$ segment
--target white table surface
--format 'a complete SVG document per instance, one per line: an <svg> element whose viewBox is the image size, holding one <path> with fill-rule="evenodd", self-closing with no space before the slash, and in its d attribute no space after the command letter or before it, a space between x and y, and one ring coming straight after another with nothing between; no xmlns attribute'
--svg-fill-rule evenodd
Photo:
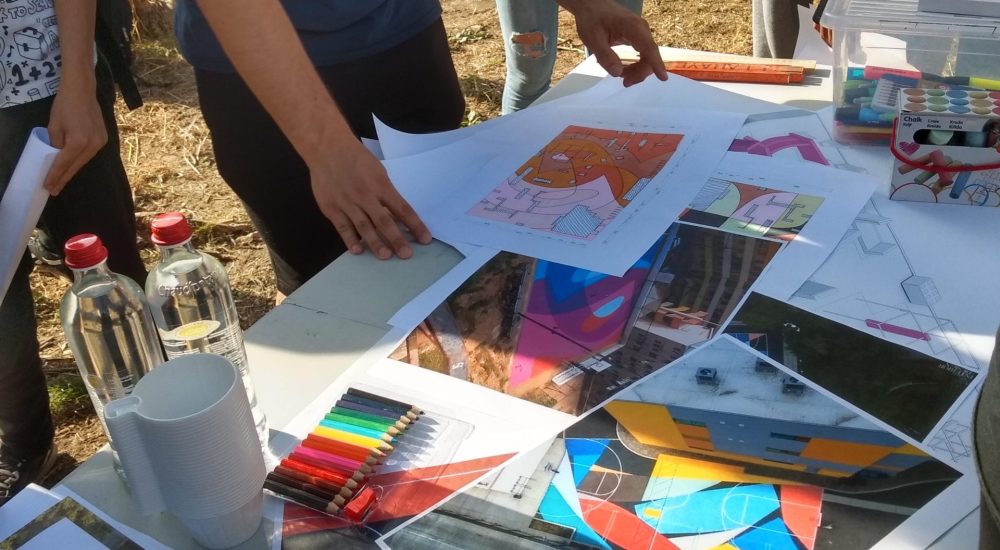
<svg viewBox="0 0 1000 550"><path fill-rule="evenodd" d="M448 245L436 241L428 246L414 246L414 256L409 260L377 260L371 255L357 256L345 255L323 270L245 332L250 370L259 400L272 428L286 425L308 403L317 397L390 329L387 321L397 310L458 263L462 256ZM111 468L110 455L106 447L66 477L61 484L80 495L118 521L135 528L174 548L200 548L169 513L145 517L138 513L126 488ZM757 98L801 108L819 109L830 105L832 93L829 69L820 67L818 72L821 77L803 86L713 83L716 87ZM590 58L578 66L538 101L544 102L590 87L607 74ZM977 536L978 512L969 517L933 547L944 549L973 547ZM265 524L258 533L240 548L268 548L269 543L263 533L271 527ZM665 54L679 50L664 48Z"/></svg>

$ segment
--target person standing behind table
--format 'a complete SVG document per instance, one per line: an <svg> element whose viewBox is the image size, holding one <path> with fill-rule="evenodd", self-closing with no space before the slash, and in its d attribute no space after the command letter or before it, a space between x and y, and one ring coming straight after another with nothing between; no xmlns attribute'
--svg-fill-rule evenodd
<svg viewBox="0 0 1000 550"><path fill-rule="evenodd" d="M753 55L757 57L789 59L793 57L797 41L800 26L798 10L798 6L810 7L811 0L752 0L752 23Z"/></svg>
<svg viewBox="0 0 1000 550"><path fill-rule="evenodd" d="M43 185L52 195L38 224L61 250L66 239L81 232L99 233L109 251L110 269L142 281L146 273L137 248L133 198L119 154L119 144L113 109L115 92L111 74L103 59L96 60L94 41L96 0L6 0L0 3L0 144L0 193L4 192L32 127L47 127L52 145L61 149ZM33 265L26 251L0 307L0 506L44 473L55 457L52 421L45 378L42 370L29 275Z"/></svg>
<svg viewBox="0 0 1000 550"><path fill-rule="evenodd" d="M509 114L529 106L550 88L552 76L557 54L558 38L558 4L553 0L496 0L505 51L506 73L502 98L502 114ZM644 0L616 0L620 4L636 14L641 14Z"/></svg>
<svg viewBox="0 0 1000 550"><path fill-rule="evenodd" d="M181 52L194 67L200 104L212 137L219 172L243 202L250 217L266 243L276 274L279 294L289 294L346 250L358 255L368 248L380 259L411 257L412 252L398 221L421 243L429 243L432 235L392 185L382 165L360 144L358 137L375 137L372 115L405 132L431 132L458 128L464 115L464 102L451 56L438 0L319 0L308 2L268 0L178 0L174 26ZM575 14L581 37L611 74L624 77L627 86L654 74L665 80L666 72L646 22L609 0L559 0L562 5ZM640 62L624 67L609 45L629 42L643 54Z"/></svg>

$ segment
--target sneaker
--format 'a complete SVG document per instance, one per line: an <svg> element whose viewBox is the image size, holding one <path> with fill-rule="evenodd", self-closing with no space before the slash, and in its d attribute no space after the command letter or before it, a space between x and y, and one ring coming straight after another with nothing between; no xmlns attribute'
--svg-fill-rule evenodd
<svg viewBox="0 0 1000 550"><path fill-rule="evenodd" d="M71 270L63 264L63 255L57 251L51 249L48 245L49 239L36 228L28 239L28 249L39 270L64 278L73 282L73 276Z"/></svg>
<svg viewBox="0 0 1000 550"><path fill-rule="evenodd" d="M21 459L14 456L0 447L0 506L2 506L28 485L39 480L55 465L57 454L54 442L49 447L45 454L28 459Z"/></svg>

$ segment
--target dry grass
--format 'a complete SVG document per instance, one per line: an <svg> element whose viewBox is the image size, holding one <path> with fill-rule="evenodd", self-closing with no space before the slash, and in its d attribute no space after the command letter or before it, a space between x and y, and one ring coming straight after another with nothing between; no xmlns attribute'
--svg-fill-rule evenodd
<svg viewBox="0 0 1000 550"><path fill-rule="evenodd" d="M136 24L140 40L136 50L136 74L147 105L133 113L120 109L118 115L122 153L134 191L144 260L151 266L156 254L148 240L148 222L155 213L177 209L189 215L196 223L195 245L219 257L227 265L243 326L249 326L272 308L275 289L273 277L264 246L237 199L217 174L210 137L199 112L191 68L179 57L172 39L164 31L169 28L169 0L142 1ZM466 123L474 123L498 116L504 76L503 48L493 0L443 0L444 17L468 108ZM750 52L750 2L743 0L647 0L644 12L658 43L669 46L739 53ZM76 371L58 322L59 301L69 285L56 277L36 272L32 277L45 369L52 377ZM57 442L63 452L57 470L47 481L54 483L103 444L103 435L89 406L58 413ZM572 17L562 12L560 19L560 44L554 79L558 79L582 60L583 45L576 36Z"/></svg>

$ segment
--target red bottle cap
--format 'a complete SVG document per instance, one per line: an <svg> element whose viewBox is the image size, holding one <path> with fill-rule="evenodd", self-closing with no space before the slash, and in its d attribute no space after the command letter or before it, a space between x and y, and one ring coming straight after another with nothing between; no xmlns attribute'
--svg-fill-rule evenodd
<svg viewBox="0 0 1000 550"><path fill-rule="evenodd" d="M162 246L168 246L180 244L190 239L192 232L191 228L185 216L179 212L167 212L156 216L151 223L151 239L154 244Z"/></svg>
<svg viewBox="0 0 1000 550"><path fill-rule="evenodd" d="M87 269L95 266L106 260L108 256L108 252L99 237L93 234L85 233L73 237L66 241L64 248L64 264L72 269Z"/></svg>

